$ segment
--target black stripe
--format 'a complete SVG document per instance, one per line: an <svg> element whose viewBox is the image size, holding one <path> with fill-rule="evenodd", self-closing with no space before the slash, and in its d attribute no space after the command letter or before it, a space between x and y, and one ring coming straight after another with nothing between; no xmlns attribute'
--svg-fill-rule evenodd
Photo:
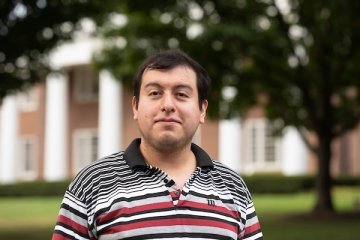
<svg viewBox="0 0 360 240"><path fill-rule="evenodd" d="M261 229L259 229L257 230L245 235L244 238L248 238L253 236L259 233L261 233ZM261 238L256 239L258 240L262 240L263 238L263 236L261 236Z"/></svg>
<svg viewBox="0 0 360 240"><path fill-rule="evenodd" d="M87 215L86 215L82 213L76 209L64 203L61 204L61 209L64 209L83 219L86 221L87 221Z"/></svg>
<svg viewBox="0 0 360 240"><path fill-rule="evenodd" d="M137 236L125 238L121 239L128 240L136 240L155 239L163 239L182 238L200 238L222 240L233 240L233 238L226 236L216 234L206 233L188 233L184 232L178 233L179 232L176 232L172 233L164 233L152 234L148 234Z"/></svg>
<svg viewBox="0 0 360 240"><path fill-rule="evenodd" d="M172 187L173 181L165 185L164 181L166 174L157 168L145 165L139 162L129 167L129 159L124 159L124 152L120 152L95 162L81 171L75 178L69 187L68 196L69 201L72 201L71 195L78 201L84 203L87 214L84 214L64 203L60 208L65 209L85 220L92 220L90 229L94 230L95 225L100 228L107 224L112 224L97 233L100 235L112 227L145 221L180 218L195 219L223 222L232 226L238 227L238 222L246 223L246 218L250 219L257 216L255 212L245 216L246 209L251 201L251 196L246 186L241 177L231 170L225 167L220 163L214 162L213 168L209 168L210 165L202 167L198 167L189 183L191 186L189 191L182 193L187 197L195 197L199 199L199 203L204 202L206 205L208 199L223 202L218 204L230 209L233 205L238 211L239 217L234 217L230 214L210 209L195 208L190 205L186 207L179 205L167 208L159 209L152 209L131 214L131 216L149 213L150 217L138 220L129 221L122 223L113 223L116 217L102 222L98 222L99 215L107 214L115 204L123 205L121 202L127 203L128 207L137 207L143 205L138 201L150 200L157 197L165 199L170 196L167 188ZM228 237L209 233L178 233L153 234L146 234L126 239L144 239L184 237L198 237L210 239L232 239ZM178 211L189 210L196 214L197 211L202 213L206 212L235 219L235 222L229 222L216 217L202 216L192 216L188 214L179 214L168 216L158 216L159 213L173 210L175 207ZM141 196L128 196L132 193L139 193ZM71 230L71 227L59 223L59 225ZM130 214L121 214L121 217L130 217ZM99 209L99 204L104 204L105 208ZM253 235L261 232L260 230L249 234ZM111 203L108 199L114 199ZM67 235L58 231L61 235ZM211 193L212 189L216 194ZM201 162L204 164L208 160ZM145 189L150 193L145 193Z"/></svg>
<svg viewBox="0 0 360 240"><path fill-rule="evenodd" d="M84 234L76 230L70 226L62 222L57 222L57 225L60 226L61 226L71 231L84 238L89 238L88 234ZM68 235L65 233L63 233L58 230L56 230L54 231L62 235ZM72 239L72 237L69 238Z"/></svg>

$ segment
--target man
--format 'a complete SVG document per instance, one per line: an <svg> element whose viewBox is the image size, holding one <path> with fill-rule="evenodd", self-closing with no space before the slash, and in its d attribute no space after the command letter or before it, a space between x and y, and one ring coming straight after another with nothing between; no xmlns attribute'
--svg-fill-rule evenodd
<svg viewBox="0 0 360 240"><path fill-rule="evenodd" d="M133 113L142 137L134 140L126 150L104 158L95 162L81 171L72 182L65 194L53 236L54 240L61 239L248 239L262 239L262 233L250 194L242 179L234 172L217 161L211 160L207 153L198 146L192 143L192 139L199 125L204 123L208 105L207 96L210 80L207 74L199 64L179 50L165 50L152 55L143 63L134 79L134 96L132 102Z"/></svg>

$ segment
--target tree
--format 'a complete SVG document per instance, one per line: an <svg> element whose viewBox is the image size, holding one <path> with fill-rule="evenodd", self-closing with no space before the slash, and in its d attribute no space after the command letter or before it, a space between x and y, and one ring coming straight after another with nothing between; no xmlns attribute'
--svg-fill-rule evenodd
<svg viewBox="0 0 360 240"><path fill-rule="evenodd" d="M90 18L100 23L106 17L106 13L110 8L113 1L91 0L38 0L34 1L16 0L0 1L0 102L3 97L9 93L16 91L41 80L46 73L51 70L48 64L46 56L53 47L60 42L71 39L74 33L80 26L79 22L86 17Z"/></svg>
<svg viewBox="0 0 360 240"><path fill-rule="evenodd" d="M331 195L331 184L332 180L330 172L331 144L335 138L356 126L360 118L360 71L356 66L360 60L360 2L347 0L319 1L291 0L286 1L260 0L226 0L143 1L133 0L123 0L119 6L122 10L101 30L107 41L107 47L96 56L98 66L109 69L126 84L129 85L136 67L145 56L157 49L170 47L182 49L189 53L205 66L213 80L213 86L210 98L210 114L222 117L245 113L247 109L257 104L263 107L268 118L272 120L280 119L284 126L295 126L303 136L305 142L318 158L318 173L316 179L317 200L313 211L317 213L334 211ZM221 90L225 87L235 90L236 94L230 98L223 95ZM317 143L311 143L307 140L305 132L311 132L317 137Z"/></svg>

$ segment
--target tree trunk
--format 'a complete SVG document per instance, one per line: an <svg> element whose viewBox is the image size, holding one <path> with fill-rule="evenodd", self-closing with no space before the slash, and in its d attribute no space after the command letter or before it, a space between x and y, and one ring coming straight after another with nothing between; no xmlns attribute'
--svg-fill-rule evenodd
<svg viewBox="0 0 360 240"><path fill-rule="evenodd" d="M316 202L312 213L319 214L334 213L334 208L331 195L332 181L330 172L331 152L331 144L332 138L327 134L323 134L326 136L319 136L319 147L317 152L318 162L318 173L316 176L316 180L315 184L316 188Z"/></svg>

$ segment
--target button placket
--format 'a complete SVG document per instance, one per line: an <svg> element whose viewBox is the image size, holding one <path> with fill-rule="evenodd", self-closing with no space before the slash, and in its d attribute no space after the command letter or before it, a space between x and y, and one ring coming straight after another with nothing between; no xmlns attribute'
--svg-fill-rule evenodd
<svg viewBox="0 0 360 240"><path fill-rule="evenodd" d="M179 197L181 193L180 191L182 190L176 190L174 194L175 194L175 196Z"/></svg>
<svg viewBox="0 0 360 240"><path fill-rule="evenodd" d="M179 191L176 186L175 182L167 176L165 176L163 180L164 184L165 184L164 187L166 188L169 195L170 201L172 201L173 205L176 206L178 200L180 195Z"/></svg>
<svg viewBox="0 0 360 240"><path fill-rule="evenodd" d="M195 181L196 176L200 170L200 169L198 166L193 173L185 184L183 188L183 191L186 193L190 190L192 185L193 185L194 179Z"/></svg>

